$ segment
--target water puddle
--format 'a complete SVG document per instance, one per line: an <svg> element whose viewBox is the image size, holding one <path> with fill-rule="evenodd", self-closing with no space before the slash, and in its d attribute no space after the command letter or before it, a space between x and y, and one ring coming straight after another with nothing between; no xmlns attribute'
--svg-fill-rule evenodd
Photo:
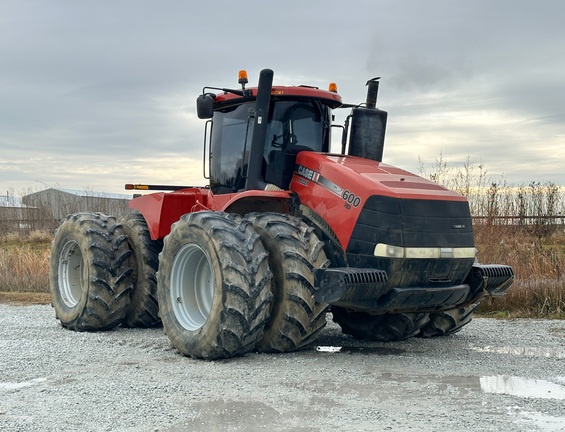
<svg viewBox="0 0 565 432"><path fill-rule="evenodd" d="M565 400L565 387L561 385L543 380L529 379L513 376L499 375L497 376L483 376L479 378L481 390L486 393L503 394L527 398L535 398L548 399Z"/></svg>
<svg viewBox="0 0 565 432"><path fill-rule="evenodd" d="M471 392L480 392L490 394L503 394L511 396L532 399L565 400L565 382L564 377L556 377L554 382L538 379L531 379L514 376L505 375L483 376L449 376L439 377L431 375L409 375L386 373L382 373L376 378L380 381L387 382L395 382L401 384L408 382L418 384L427 388L431 388L437 385L437 391L444 391L454 387L466 393ZM334 351L324 351L327 352L336 352Z"/></svg>
<svg viewBox="0 0 565 432"><path fill-rule="evenodd" d="M544 432L550 432L561 431L565 430L565 417L557 417L549 415L544 413L534 412L521 412L518 414L522 423L533 424L537 427L539 431Z"/></svg>
<svg viewBox="0 0 565 432"><path fill-rule="evenodd" d="M488 346L482 347L475 347L471 346L470 349L479 352L516 355L522 356L537 357L561 359L565 359L565 349L561 348L549 348L527 347L511 348L513 347L492 347Z"/></svg>
<svg viewBox="0 0 565 432"><path fill-rule="evenodd" d="M46 378L37 378L29 381L21 382L17 383L11 382L0 382L0 389L7 390L14 390L31 386L35 385L44 381L46 381Z"/></svg>
<svg viewBox="0 0 565 432"><path fill-rule="evenodd" d="M367 354L386 355L400 355L405 353L406 351L402 349L396 348L374 347L354 347L332 346L318 346L314 349L319 352L330 353L352 354L355 353Z"/></svg>

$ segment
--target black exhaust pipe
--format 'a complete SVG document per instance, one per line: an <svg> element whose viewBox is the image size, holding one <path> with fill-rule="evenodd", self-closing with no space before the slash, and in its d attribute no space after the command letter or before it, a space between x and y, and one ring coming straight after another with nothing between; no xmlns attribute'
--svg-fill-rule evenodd
<svg viewBox="0 0 565 432"><path fill-rule="evenodd" d="M265 69L260 72L256 100L256 110L252 137L250 147L247 176L245 190L264 190L266 184L261 175L263 159L264 146L266 138L268 123L268 117L272 86L274 72L269 69Z"/></svg>
<svg viewBox="0 0 565 432"><path fill-rule="evenodd" d="M366 102L366 107L368 108L372 108L372 109L376 108L376 103L378 94L379 82L380 77L376 77L368 81L366 84L368 87L367 97Z"/></svg>
<svg viewBox="0 0 565 432"><path fill-rule="evenodd" d="M383 153L386 127L388 113L376 108L376 103L378 94L379 82L380 77L371 79L367 83L368 89L367 93L366 106L353 108L351 116L351 128L348 154L381 162Z"/></svg>

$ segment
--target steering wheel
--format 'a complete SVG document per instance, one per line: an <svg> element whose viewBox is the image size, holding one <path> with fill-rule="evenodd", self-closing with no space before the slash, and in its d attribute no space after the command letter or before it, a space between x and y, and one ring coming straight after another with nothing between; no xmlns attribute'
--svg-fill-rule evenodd
<svg viewBox="0 0 565 432"><path fill-rule="evenodd" d="M287 134L273 135L273 140L272 138L271 145L275 148L281 148L284 146L285 142L284 137L288 137L288 142L287 147L295 147L297 142L298 142L298 139L295 134L291 133ZM282 142L280 142L276 141L280 138L284 138Z"/></svg>

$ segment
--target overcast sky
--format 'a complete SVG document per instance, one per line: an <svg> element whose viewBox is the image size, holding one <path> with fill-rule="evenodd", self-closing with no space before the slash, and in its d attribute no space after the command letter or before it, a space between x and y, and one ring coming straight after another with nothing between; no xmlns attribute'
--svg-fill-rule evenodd
<svg viewBox="0 0 565 432"><path fill-rule="evenodd" d="M535 181L565 185L565 1L426 0L308 1L156 1L0 0L0 195L53 187L124 193L124 183L206 184L202 176L203 121L196 118L195 99L204 86L237 87L238 70L247 69L251 86L263 67L275 70L274 84L327 86L334 81L345 103L364 102L368 78L382 76L378 106L390 113L383 161L417 173L420 159L431 166L441 153L449 165L459 166L469 157L472 163L483 165L490 176L502 176L512 184L526 184ZM341 110L336 119L341 122L347 112Z"/></svg>

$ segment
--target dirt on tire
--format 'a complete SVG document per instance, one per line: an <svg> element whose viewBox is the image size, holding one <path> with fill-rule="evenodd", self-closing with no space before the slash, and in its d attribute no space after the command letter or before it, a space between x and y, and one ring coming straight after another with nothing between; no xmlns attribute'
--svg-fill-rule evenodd
<svg viewBox="0 0 565 432"><path fill-rule="evenodd" d="M131 269L129 259L132 253L128 246L126 237L114 217L99 213L78 213L67 216L56 231L51 247L51 253L49 265L49 278L52 301L57 317L65 328L79 331L112 329L122 322L130 302L131 282Z"/></svg>
<svg viewBox="0 0 565 432"><path fill-rule="evenodd" d="M271 352L283 352L295 350L311 342L324 327L326 323L325 317L328 306L314 301L314 270L329 267L329 262L323 249L323 244L308 225L299 218L284 214L274 213L253 213L246 216L260 236L265 247L269 254L269 266L273 273L272 288L274 298L270 321L266 325L264 335L257 345L258 351Z"/></svg>
<svg viewBox="0 0 565 432"><path fill-rule="evenodd" d="M152 240L145 219L141 214L136 212L128 214L119 219L123 232L128 236L128 243L133 253L131 261L133 270L131 278L133 287L131 296L131 300L122 325L129 327L152 327L160 324L159 309L157 297L157 283L156 274L158 270L158 257L162 247L162 240Z"/></svg>
<svg viewBox="0 0 565 432"><path fill-rule="evenodd" d="M344 333L352 336L357 339L387 342L392 341L399 341L417 335L422 327L429 321L429 315L426 313L388 313L377 315L372 315L364 312L352 311L339 307L332 307L333 320L340 325Z"/></svg>
<svg viewBox="0 0 565 432"><path fill-rule="evenodd" d="M270 282L272 275L268 268L267 255L259 236L253 229L251 224L237 215L218 212L203 211L185 215L172 226L171 233L165 238L157 276L160 313L164 329L174 347L185 355L209 360L237 356L253 350L256 343L263 337L263 329L268 319L271 301Z"/></svg>

